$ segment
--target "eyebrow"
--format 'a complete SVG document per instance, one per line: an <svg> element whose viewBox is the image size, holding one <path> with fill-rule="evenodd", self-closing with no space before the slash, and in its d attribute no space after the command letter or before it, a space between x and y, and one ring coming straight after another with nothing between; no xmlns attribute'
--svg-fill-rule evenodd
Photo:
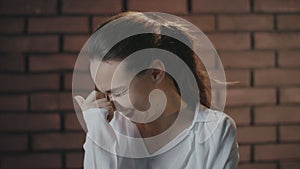
<svg viewBox="0 0 300 169"><path fill-rule="evenodd" d="M110 94L116 92L116 91L121 89L125 87L126 86L121 86L114 88L110 90L105 91L104 95L105 94ZM94 86L96 91L101 92L95 84Z"/></svg>
<svg viewBox="0 0 300 169"><path fill-rule="evenodd" d="M114 88L110 90L105 91L106 94L114 93L115 92L123 88L124 88L124 86L121 86Z"/></svg>

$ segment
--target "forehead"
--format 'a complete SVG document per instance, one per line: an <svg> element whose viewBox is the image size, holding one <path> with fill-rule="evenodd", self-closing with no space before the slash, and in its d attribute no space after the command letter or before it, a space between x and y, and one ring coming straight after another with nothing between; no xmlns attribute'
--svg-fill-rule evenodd
<svg viewBox="0 0 300 169"><path fill-rule="evenodd" d="M109 61L101 62L97 60L94 60L90 62L90 67L91 75L95 83L95 84L100 91L104 92L113 88L123 86L127 84L127 79L129 79L129 74L126 68L126 63L118 61Z"/></svg>

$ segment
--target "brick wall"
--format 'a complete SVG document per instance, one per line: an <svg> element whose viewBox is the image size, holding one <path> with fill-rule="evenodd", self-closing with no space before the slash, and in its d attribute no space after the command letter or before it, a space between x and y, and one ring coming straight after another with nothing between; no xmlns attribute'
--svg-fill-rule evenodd
<svg viewBox="0 0 300 169"><path fill-rule="evenodd" d="M95 28L109 16L125 10L154 11L165 12L181 16L189 20L205 32L218 50L229 81L242 81L237 85L229 88L225 112L229 114L235 119L238 126L238 135L241 159L239 169L300 169L300 43L300 0L294 0L154 0L150 1L138 0L0 0L0 56L0 154L0 168L82 168L84 134L78 122L73 109L71 94L71 85L72 71L77 55L83 44L91 34Z"/></svg>

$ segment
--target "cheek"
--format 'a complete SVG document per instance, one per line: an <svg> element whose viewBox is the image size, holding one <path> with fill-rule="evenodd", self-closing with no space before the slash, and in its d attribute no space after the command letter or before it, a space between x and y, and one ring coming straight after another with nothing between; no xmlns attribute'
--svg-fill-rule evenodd
<svg viewBox="0 0 300 169"><path fill-rule="evenodd" d="M130 102L129 95L127 94L124 95L119 97L114 98L115 104L118 104L116 105L120 110L121 112L123 108L128 109L134 109L134 107L132 107Z"/></svg>
<svg viewBox="0 0 300 169"><path fill-rule="evenodd" d="M116 97L114 99L115 103L119 109L120 111L130 109L136 109L140 111L145 111L149 109L150 107L150 105L148 97L149 96L145 90L141 90L133 89L131 90L129 90L128 94L122 95L124 96Z"/></svg>
<svg viewBox="0 0 300 169"><path fill-rule="evenodd" d="M149 95L152 89L150 85L148 85L145 81L141 81L142 80L138 81L134 81L133 83L131 83L129 90L129 98L131 102L134 107L135 108L141 111L144 111L149 109L150 107L149 99Z"/></svg>
<svg viewBox="0 0 300 169"><path fill-rule="evenodd" d="M149 103L148 97L150 92L148 92L147 88L133 85L131 85L129 89L127 94L118 97L114 97L113 100L123 108L128 109L136 109L142 111L143 111L147 110L147 106Z"/></svg>

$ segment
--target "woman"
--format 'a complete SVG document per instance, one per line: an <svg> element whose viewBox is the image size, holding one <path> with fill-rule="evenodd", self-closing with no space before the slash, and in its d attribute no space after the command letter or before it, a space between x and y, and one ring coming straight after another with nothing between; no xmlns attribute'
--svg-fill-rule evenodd
<svg viewBox="0 0 300 169"><path fill-rule="evenodd" d="M105 27L112 32L101 33L90 38L86 44L84 52L90 59L90 72L97 88L86 98L77 95L75 98L83 112L88 131L84 147L85 152L84 161L84 168L91 169L132 168L167 168L177 169L190 168L217 169L224 168L229 169L236 168L239 159L236 138L236 127L234 121L223 112L211 109L211 85L206 69L190 46L193 42L182 27L171 20L154 15L148 15L137 12L124 12L113 17L99 27L95 34ZM109 42L114 37L122 37L123 33L134 27L146 32L126 37L110 48ZM121 24L127 25L124 29L118 29L117 34L113 29ZM171 35L182 37L180 40L161 32L171 32ZM188 69L179 66L182 61ZM121 18L120 22L113 22Z"/></svg>

